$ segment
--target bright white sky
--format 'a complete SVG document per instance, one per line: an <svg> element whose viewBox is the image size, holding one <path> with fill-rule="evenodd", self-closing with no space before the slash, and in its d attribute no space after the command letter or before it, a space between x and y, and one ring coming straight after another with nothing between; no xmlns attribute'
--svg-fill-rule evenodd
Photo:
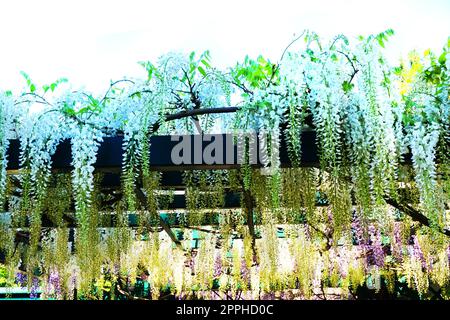
<svg viewBox="0 0 450 320"><path fill-rule="evenodd" d="M169 51L178 50L186 52L210 49L214 64L221 67L231 66L248 54L254 57L261 53L276 62L287 44L304 29L310 29L326 37L331 37L339 33L350 35L377 33L391 27L397 32L389 49L391 59L399 57L414 48L440 50L450 35L450 0L346 0L314 0L302 1L276 0L272 1L256 0L198 1L194 0L178 1L171 0L153 1L127 0L68 0L64 1L40 0L11 0L2 2L0 8L0 90L19 89L24 83L18 71L23 70L39 85L51 82L60 77L67 77L76 89L84 85L88 91L105 91L111 79L145 75L142 69L136 62L140 60L152 60Z"/></svg>

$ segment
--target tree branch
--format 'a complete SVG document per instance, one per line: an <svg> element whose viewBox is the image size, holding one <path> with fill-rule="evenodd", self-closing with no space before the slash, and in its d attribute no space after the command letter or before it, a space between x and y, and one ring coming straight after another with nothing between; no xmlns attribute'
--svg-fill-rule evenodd
<svg viewBox="0 0 450 320"><path fill-rule="evenodd" d="M224 107L220 108L214 108L194 109L188 110L173 114L167 114L165 117L164 121L170 121L184 118L199 115L211 114L232 113L237 111L240 110L240 107ZM155 122L152 127L152 132L154 133L160 128L161 124L160 122Z"/></svg>
<svg viewBox="0 0 450 320"><path fill-rule="evenodd" d="M160 224L163 229L168 235L173 242L175 243L178 248L182 249L182 247L181 243L177 238L176 236L170 228L170 226L164 220L160 215L158 215ZM136 187L136 194L143 207L146 208L147 206L147 201L146 196L143 192L140 187Z"/></svg>
<svg viewBox="0 0 450 320"><path fill-rule="evenodd" d="M352 73L350 78L349 83L351 83L355 76L358 72L359 71L355 66L353 62L349 56L345 53L339 50L337 50L337 52L343 55L344 55L351 65L352 69L353 69L353 73Z"/></svg>
<svg viewBox="0 0 450 320"><path fill-rule="evenodd" d="M417 210L411 207L410 205L406 204L402 204L391 198L385 195L384 199L386 203L397 209L410 217L415 221L418 222L424 226L431 228L431 222L429 218L428 218ZM450 230L446 229L439 228L437 230L445 235L450 236Z"/></svg>
<svg viewBox="0 0 450 320"><path fill-rule="evenodd" d="M99 104L103 104L106 100L108 97L108 95L112 88L117 84L123 82L128 82L132 84L135 84L135 82L131 80L127 79L120 79L122 80L118 80L111 83L103 98L100 100Z"/></svg>
<svg viewBox="0 0 450 320"><path fill-rule="evenodd" d="M289 48L296 42L305 34L306 30L304 30L300 35L290 42L286 48L284 50L279 61L276 66L277 67L272 68L272 73L271 78L270 78L266 87L266 89L269 87L272 82L274 77L280 66L282 59L283 61L284 56Z"/></svg>

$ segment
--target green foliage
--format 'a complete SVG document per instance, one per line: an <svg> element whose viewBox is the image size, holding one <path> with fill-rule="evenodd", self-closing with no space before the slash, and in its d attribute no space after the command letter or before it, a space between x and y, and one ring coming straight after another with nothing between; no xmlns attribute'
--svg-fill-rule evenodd
<svg viewBox="0 0 450 320"><path fill-rule="evenodd" d="M148 61L143 61L139 62L139 65L146 69L147 73L147 80L149 80L150 81L153 77L154 76L161 79L161 76L159 72L157 67L155 65Z"/></svg>
<svg viewBox="0 0 450 320"><path fill-rule="evenodd" d="M231 71L232 77L234 82L239 86L248 87L252 89L262 88L269 85L270 81L276 83L279 71L275 64L271 63L270 60L266 59L262 56L258 56L256 60L254 60L246 56L243 62L236 65ZM244 95L247 94L244 90Z"/></svg>
<svg viewBox="0 0 450 320"><path fill-rule="evenodd" d="M210 64L211 60L210 53L208 49L207 51L203 52L198 59L195 59L195 52L191 52L189 56L189 70L188 75L192 80L195 76L197 71L204 77L208 76L207 75L207 71L212 68ZM187 79L183 78L181 82L185 82Z"/></svg>
<svg viewBox="0 0 450 320"><path fill-rule="evenodd" d="M36 91L36 86L32 81L28 74L23 71L20 72L22 76L26 81L27 87L28 87L30 92L32 93Z"/></svg>
<svg viewBox="0 0 450 320"><path fill-rule="evenodd" d="M448 153L450 116L448 107L449 89L449 45L437 56L428 50L423 56L413 52L399 67L390 68L382 50L394 32L390 29L361 39L354 47L344 35L336 36L328 47L313 31L304 34L305 46L298 53L284 52L278 65L261 56L254 59L247 57L226 73L213 67L209 51L186 55L170 54L161 58L158 63L139 62L148 74L144 81L122 79L111 83L104 97L78 91L48 102L42 95L53 93L66 79L62 78L48 85L38 86L22 71L27 86L24 94L14 98L11 92L0 93L0 129L3 193L13 221L1 224L0 250L7 263L0 270L0 285L12 285L11 279L20 263L45 286L50 284L49 276L57 274L62 284L60 294L45 288L48 298L73 298L74 288L83 299L100 299L114 297L116 287L131 291L119 293L124 298L141 291L155 299L168 290L180 297L196 297L216 286L220 293L239 297L243 290L250 294L270 293L297 288L302 298L316 298L318 289L328 286L339 288L343 297L381 276L390 296L396 295L399 281L418 292L422 298L431 297L430 285L438 284L444 297L449 284L448 239L439 234L446 228L450 169ZM150 146L152 134L191 133L196 129L194 122L206 133L220 124L227 129L269 131L269 148L284 136L291 168L280 168L280 160L271 149L268 156L274 168L270 176L250 164L250 140L244 140L245 162L239 169L221 170L183 171L183 179L186 208L183 212L167 212L175 192L161 184L163 175L152 168ZM94 165L102 137L123 133L123 161L120 190L105 190ZM21 138L19 185L12 186L6 170L6 143L13 132ZM56 174L51 171L51 159L58 143L64 139L72 139L72 174ZM302 168L302 135L305 130L315 130L320 164L315 168ZM199 115L179 116L194 110L231 106L233 93L241 94L237 116ZM31 105L34 101L46 105L36 120L18 112L21 104ZM223 209L227 192L239 193L242 208ZM425 232L409 215L422 215L431 222L431 229ZM393 200L406 205L405 214L388 206ZM71 236L68 224L76 224L74 246L67 246ZM413 166L402 165L408 152L412 154ZM19 235L26 238L26 245L14 245ZM113 226L112 230L100 228L105 220ZM44 221L55 227L49 230L42 227ZM180 236L174 244L172 231ZM375 254L382 255L380 263L375 261ZM118 82L127 82L129 87L118 86ZM139 290L144 282L151 286Z"/></svg>
<svg viewBox="0 0 450 320"><path fill-rule="evenodd" d="M48 85L43 85L42 88L44 91L45 94L49 89L52 92L54 92L59 85L63 83L67 83L68 82L67 78L59 78L54 82Z"/></svg>
<svg viewBox="0 0 450 320"><path fill-rule="evenodd" d="M8 275L8 271L6 267L0 264L0 288L7 287L11 287L15 284L14 283Z"/></svg>
<svg viewBox="0 0 450 320"><path fill-rule="evenodd" d="M59 85L63 83L67 83L69 79L65 78L60 78L56 80L56 81L49 84L42 85L42 89L44 94L48 92L49 91L54 92ZM28 89L30 93L36 93L36 92L38 88L36 84L35 84L27 73L23 71L19 72L25 80L27 85L27 89Z"/></svg>

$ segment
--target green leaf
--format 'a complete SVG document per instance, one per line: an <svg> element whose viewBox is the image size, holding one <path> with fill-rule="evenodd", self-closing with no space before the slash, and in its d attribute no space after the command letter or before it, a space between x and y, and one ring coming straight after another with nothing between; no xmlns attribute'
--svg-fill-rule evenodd
<svg viewBox="0 0 450 320"><path fill-rule="evenodd" d="M133 98L135 96L139 98L140 99L141 97L141 93L139 92L137 92L133 94Z"/></svg>
<svg viewBox="0 0 450 320"><path fill-rule="evenodd" d="M385 31L386 35L391 36L393 36L395 33L393 29L388 29Z"/></svg>
<svg viewBox="0 0 450 320"><path fill-rule="evenodd" d="M47 85L43 85L42 88L44 91L45 94L50 88L51 87Z"/></svg>
<svg viewBox="0 0 450 320"><path fill-rule="evenodd" d="M141 61L137 63L145 68L147 72L147 76L148 80L151 80L153 76L154 75L158 77L157 69L152 63L148 62Z"/></svg>
<svg viewBox="0 0 450 320"><path fill-rule="evenodd" d="M201 58L203 58L209 61L210 61L210 52L211 51L207 50L201 55Z"/></svg>
<svg viewBox="0 0 450 320"><path fill-rule="evenodd" d="M64 108L63 106L62 112L67 115L72 116L76 115L76 113L72 107L71 107L66 103L64 103Z"/></svg>
<svg viewBox="0 0 450 320"><path fill-rule="evenodd" d="M347 81L345 81L342 83L342 87L345 93L347 93L351 91L353 88L354 86L355 85Z"/></svg>
<svg viewBox="0 0 450 320"><path fill-rule="evenodd" d="M30 79L28 75L28 74L23 71L20 71L20 73L26 80L30 80Z"/></svg>
<svg viewBox="0 0 450 320"><path fill-rule="evenodd" d="M413 125L414 123L414 121L411 115L407 113L404 113L402 117L402 118L404 125L408 126L409 125Z"/></svg>
<svg viewBox="0 0 450 320"><path fill-rule="evenodd" d="M445 65L446 61L446 54L445 52L441 54L438 60L441 65Z"/></svg>
<svg viewBox="0 0 450 320"><path fill-rule="evenodd" d="M206 68L211 68L211 65L204 59L202 59L201 62Z"/></svg>
<svg viewBox="0 0 450 320"><path fill-rule="evenodd" d="M90 104L91 106L95 107L99 105L99 101L95 99L95 98L90 95L88 95L88 100L89 98Z"/></svg>
<svg viewBox="0 0 450 320"><path fill-rule="evenodd" d="M204 69L200 66L198 66L198 69L201 74L205 77L206 75L206 73Z"/></svg>
<svg viewBox="0 0 450 320"><path fill-rule="evenodd" d="M32 83L30 78L28 74L23 71L20 71L20 73L24 78L25 79L28 86L29 87L31 87Z"/></svg>
<svg viewBox="0 0 450 320"><path fill-rule="evenodd" d="M88 107L84 107L80 109L77 113L79 115L81 115L85 113L91 109Z"/></svg>
<svg viewBox="0 0 450 320"><path fill-rule="evenodd" d="M32 93L36 91L36 86L33 84L31 84L30 87L30 92Z"/></svg>
<svg viewBox="0 0 450 320"><path fill-rule="evenodd" d="M383 38L382 36L378 35L376 38L379 44L382 48L386 48L385 47L384 43Z"/></svg>
<svg viewBox="0 0 450 320"><path fill-rule="evenodd" d="M393 70L394 74L399 75L400 75L403 69L403 67L401 66L397 67L394 67Z"/></svg>
<svg viewBox="0 0 450 320"><path fill-rule="evenodd" d="M50 86L51 91L54 92L55 88L56 90L57 84L58 83L52 83Z"/></svg>
<svg viewBox="0 0 450 320"><path fill-rule="evenodd" d="M262 64L266 64L266 61L263 56L259 55L261 56L258 56L257 61L258 63L264 65Z"/></svg>

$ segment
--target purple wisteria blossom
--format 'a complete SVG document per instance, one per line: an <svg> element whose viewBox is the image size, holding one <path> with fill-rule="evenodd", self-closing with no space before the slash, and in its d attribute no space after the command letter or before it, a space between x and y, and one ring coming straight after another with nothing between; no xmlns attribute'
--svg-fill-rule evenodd
<svg viewBox="0 0 450 320"><path fill-rule="evenodd" d="M192 252L191 255L189 255L186 257L185 266L191 269L191 274L194 275L195 273L195 260L196 252Z"/></svg>
<svg viewBox="0 0 450 320"><path fill-rule="evenodd" d="M77 275L75 271L73 271L73 272L69 279L68 284L68 294L72 299L76 297L74 297L76 286L77 288Z"/></svg>
<svg viewBox="0 0 450 320"><path fill-rule="evenodd" d="M259 298L262 300L275 300L275 293L273 292L266 292L268 293L263 293L261 297Z"/></svg>
<svg viewBox="0 0 450 320"><path fill-rule="evenodd" d="M48 277L47 290L47 294L54 294L57 299L62 298L62 291L59 274L58 271L54 270L56 271L51 271Z"/></svg>
<svg viewBox="0 0 450 320"><path fill-rule="evenodd" d="M312 239L311 236L310 226L307 223L304 227L304 231L305 237L309 242Z"/></svg>
<svg viewBox="0 0 450 320"><path fill-rule="evenodd" d="M221 253L217 254L215 258L214 265L213 277L216 278L217 278L222 274L223 270L223 266L222 259L220 254Z"/></svg>
<svg viewBox="0 0 450 320"><path fill-rule="evenodd" d="M250 271L244 258L243 260L242 258L241 263L241 278L243 282L244 282L247 287L250 287Z"/></svg>
<svg viewBox="0 0 450 320"><path fill-rule="evenodd" d="M364 232L362 224L358 214L355 212L351 226L352 226L352 229L354 236L356 244L357 245L365 245L366 243L364 235Z"/></svg>
<svg viewBox="0 0 450 320"><path fill-rule="evenodd" d="M38 299L39 297L38 288L39 290L39 279L37 277L33 277L32 282L32 284L30 292L30 299Z"/></svg>
<svg viewBox="0 0 450 320"><path fill-rule="evenodd" d="M370 244L371 254L368 255L368 261L369 265L375 265L381 267L384 265L385 254L383 250L381 238L381 234L380 230L375 227L374 225L370 225L368 230L369 232L371 242Z"/></svg>
<svg viewBox="0 0 450 320"><path fill-rule="evenodd" d="M120 272L120 268L119 264L115 263L113 267L112 273L117 276L118 276Z"/></svg>
<svg viewBox="0 0 450 320"><path fill-rule="evenodd" d="M340 274L343 278L347 277L348 274L349 260L348 252L344 250L340 250L336 252L336 259L338 267L339 272Z"/></svg>
<svg viewBox="0 0 450 320"><path fill-rule="evenodd" d="M28 279L26 274L19 272L16 274L15 281L21 288L25 288L27 285L27 281Z"/></svg>
<svg viewBox="0 0 450 320"><path fill-rule="evenodd" d="M402 248L401 229L401 223L399 222L395 222L394 225L394 232L393 239L391 242L392 253L394 257L398 262L402 262Z"/></svg>
<svg viewBox="0 0 450 320"><path fill-rule="evenodd" d="M420 244L416 235L414 235L412 236L413 240L413 244L412 253L416 259L420 261L422 265L422 269L423 268L427 270L428 268L424 255L424 254L420 246Z"/></svg>

